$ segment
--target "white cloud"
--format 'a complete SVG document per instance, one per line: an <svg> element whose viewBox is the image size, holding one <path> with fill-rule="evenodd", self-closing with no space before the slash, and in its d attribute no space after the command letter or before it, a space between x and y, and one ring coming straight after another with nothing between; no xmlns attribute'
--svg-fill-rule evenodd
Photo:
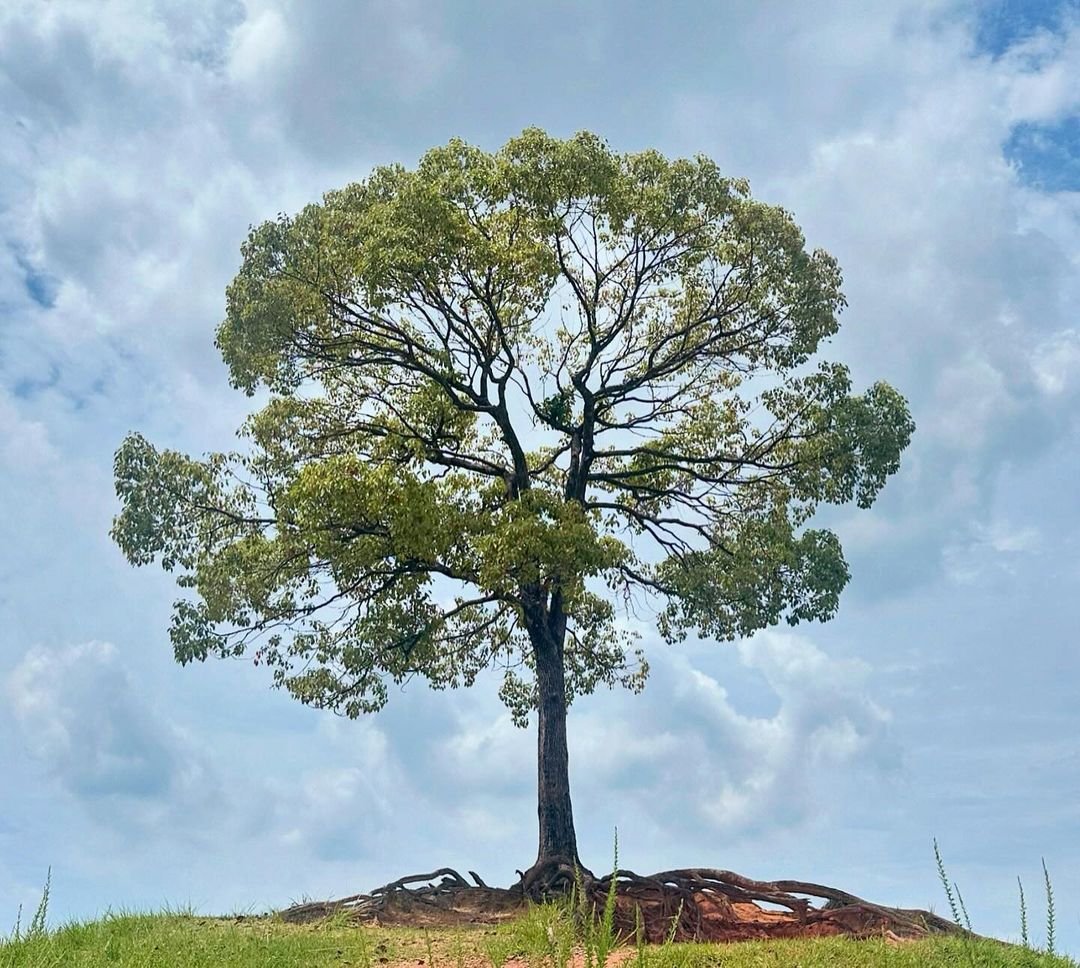
<svg viewBox="0 0 1080 968"><path fill-rule="evenodd" d="M1039 388L1050 397L1057 397L1074 388L1077 379L1080 375L1080 333L1075 329L1066 329L1049 337L1036 345L1032 355L1032 363Z"/></svg>
<svg viewBox="0 0 1080 968"><path fill-rule="evenodd" d="M22 417L14 400L0 392L0 464L21 475L27 475L59 460L60 453L50 440L48 427L41 421Z"/></svg>
<svg viewBox="0 0 1080 968"><path fill-rule="evenodd" d="M1008 414L1017 408L1017 402L1011 393L1001 372L987 359L974 356L941 370L936 389L935 409L938 416L927 430L938 435L954 454L966 451L978 451L984 447L988 437Z"/></svg>
<svg viewBox="0 0 1080 968"><path fill-rule="evenodd" d="M124 668L113 645L101 642L89 642L57 650L31 648L8 676L4 688L27 749L67 791L106 823L150 829L166 821L173 826L198 826L220 795L217 778L209 764L175 728L159 718L139 694L138 685Z"/></svg>
<svg viewBox="0 0 1080 968"><path fill-rule="evenodd" d="M390 766L384 751L364 759L362 766L349 766L307 770L287 785L270 782L261 794L275 805L275 839L285 846L315 853L319 857L336 861L370 855L378 844L378 831L393 820L391 795L404 793L389 770ZM263 831L260 836L266 837L269 831Z"/></svg>
<svg viewBox="0 0 1080 968"><path fill-rule="evenodd" d="M485 718L475 713L460 716L453 732L437 742L439 768L462 784L497 795L503 793L521 793L523 766L535 758L535 740L531 732L514 726L508 712L503 711L493 718ZM482 687L492 685L485 682Z"/></svg>
<svg viewBox="0 0 1080 968"><path fill-rule="evenodd" d="M645 4L562 5L560 17L492 4L481 21L459 4L287 0L33 0L0 6L0 101L14 123L0 145L0 301L0 485L10 510L0 526L6 556L0 579L0 655L26 756L24 817L41 813L39 846L19 828L4 843L22 859L0 869L0 909L36 882L42 857L64 856L64 829L79 830L85 858L84 888L56 895L77 915L182 889L213 904L277 901L342 880L345 894L460 849L467 865L511 873L534 849L535 733L514 731L491 691L401 698L372 722L309 727L246 684L206 695L172 677L229 677L225 668L174 671L165 638L171 578L124 570L108 540L112 452L127 429L193 451L224 446L251 402L229 390L211 338L248 224L299 206L384 160L411 163L424 148L457 134L491 149L534 122L560 135L588 126L621 147L710 154L731 174L750 176L757 196L789 206L811 240L840 258L851 306L828 354L852 363L857 384L886 377L910 398L920 427L873 513L836 517L855 575L834 627L812 636L769 633L720 654L663 652L644 696L598 694L570 711L575 804L583 831L630 813L644 841L696 861L707 844L806 853L820 840L822 863L902 865L931 818L949 843L985 837L989 819L1071 844L1054 805L1077 800L1067 770L1031 783L1032 765L1002 742L1031 715L1013 696L1023 682L1042 708L1061 702L1057 734L1075 733L1068 585L1052 584L1074 553L1080 523L1066 498L1076 476L1080 194L1047 194L1024 184L1001 150L1015 123L1058 121L1077 109L1080 31L1043 32L995 59L973 49L975 4L943 2L736 3L661 19ZM892 765L913 731L939 732L942 707L987 727L956 731L955 789L982 783L987 767L1024 777L1022 811L991 803L975 823L945 815L934 785L906 791L903 812L864 775ZM829 789L858 783L863 820L894 823L880 858L844 861L832 842L856 843ZM972 641L981 680L966 692L928 662L940 644ZM202 814L205 790L218 790L206 851L195 858L168 830ZM130 820L124 877L98 840ZM1020 581L1058 596L1031 616L1014 591ZM25 642L76 642L95 635L118 643L30 651ZM35 272L56 288L51 310L32 303ZM1043 623L1015 666L1017 629ZM835 659L830 635L875 663ZM799 837L815 816L828 836ZM140 652L138 676L121 661ZM881 641L902 647L878 660Z"/></svg>
<svg viewBox="0 0 1080 968"><path fill-rule="evenodd" d="M1066 19L1064 31L1038 31L1009 49L1001 60L1001 67L1010 74L1011 82L1005 102L1010 120L1044 122L1056 120L1080 106L1080 98L1074 80L1080 61L1080 27L1075 16Z"/></svg>
<svg viewBox="0 0 1080 968"><path fill-rule="evenodd" d="M759 193L788 203L813 242L832 250L844 268L850 305L831 354L851 362L857 383L885 377L910 399L918 430L898 475L869 516L885 519L875 527L855 514L837 516L856 556L856 588L876 594L907 594L915 584L931 585L946 566L946 545L958 519L991 518L1003 468L1040 459L1066 444L1075 422L1052 397L1073 380L1073 320L1080 235L1074 205L1064 198L1058 205L1023 185L1001 152L1014 124L1074 110L1076 91L1054 78L1073 76L1080 67L1080 31L1031 39L1028 50L997 58L963 56L970 44L969 27L961 18L928 30L917 10L907 20L894 5L880 11L872 42L859 44L858 57L881 59L863 86L854 84L858 68L844 59L823 65L830 85L840 77L854 86L847 116L830 125L812 111L809 126L786 129L785 138L807 137L784 152L759 152L775 161L756 182ZM716 109L711 126L738 126L739 117Z"/></svg>
<svg viewBox="0 0 1080 968"><path fill-rule="evenodd" d="M754 829L781 816L796 824L821 811L831 768L864 769L869 765L888 770L897 764L897 750L888 733L889 713L868 694L871 668L862 661L833 659L803 635L767 630L737 644L742 665L761 674L780 702L772 717L751 717L740 714L734 701L714 678L694 670L675 691L684 704L704 709L707 726L697 737L699 747L709 752L699 763L697 784L698 800L707 804L706 815L722 830Z"/></svg>
<svg viewBox="0 0 1080 968"><path fill-rule="evenodd" d="M1039 529L1029 526L1011 526L1003 522L994 522L989 528L981 529L984 541L996 552L1010 554L1035 551L1039 549L1042 543L1042 537Z"/></svg>
<svg viewBox="0 0 1080 968"><path fill-rule="evenodd" d="M1044 547L1045 537L1038 528L1031 525L1023 525L996 518L988 523L975 522L963 533L946 544L942 552L947 576L956 584L969 585L1003 576L1014 576L1021 565L1030 567L1033 555L1037 555Z"/></svg>
<svg viewBox="0 0 1080 968"><path fill-rule="evenodd" d="M688 829L735 837L779 821L799 824L819 810L833 771L873 765L889 770L896 764L897 750L888 733L889 714L867 694L871 668L860 661L832 659L803 635L767 630L734 646L745 675L759 675L778 708L771 716L745 713L743 701L703 668L705 653L691 659L665 647L649 657L654 672L642 697L619 691L582 699L573 708L568 728L574 788L579 802L590 804L593 815L616 811L615 801L627 797L661 826L675 805L682 812ZM503 797L506 804L532 796L536 734L515 729L506 714L484 719L477 715L460 718L453 732L437 748L437 758L466 803L476 797Z"/></svg>
<svg viewBox="0 0 1080 968"><path fill-rule="evenodd" d="M283 60L287 55L287 25L281 12L271 7L265 7L252 13L237 29L233 34L228 67L230 76L240 84L255 84L263 77L280 68Z"/></svg>

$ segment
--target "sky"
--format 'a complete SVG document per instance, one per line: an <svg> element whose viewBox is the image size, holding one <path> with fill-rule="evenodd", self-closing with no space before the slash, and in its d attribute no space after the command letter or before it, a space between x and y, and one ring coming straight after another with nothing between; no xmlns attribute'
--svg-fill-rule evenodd
<svg viewBox="0 0 1080 968"><path fill-rule="evenodd" d="M1080 6L1072 0L730 0L720 3L553 0L547 4L416 0L26 0L0 6L0 926L35 905L50 866L52 923L117 910L189 905L205 913L255 911L367 890L404 874L449 865L506 885L535 857L535 734L514 728L490 677L459 693L407 687L380 714L354 722L298 705L247 660L176 666L166 633L176 586L160 568L131 569L110 539L113 452L128 431L194 454L230 448L252 401L231 388L212 339L248 228L395 161L412 166L425 150L457 136L491 151L530 125L563 137L588 128L622 152L654 147L670 156L708 155L765 201L782 205L843 267L849 306L822 357L849 363L857 387L884 378L907 396L918 428L896 475L871 510L833 509L819 517L840 535L854 576L831 623L766 630L745 641L664 646L649 626L640 627L653 672L643 695L606 691L574 703L569 716L571 779L582 860L604 871L618 827L621 864L642 872L693 865L826 883L882 903L948 910L931 852L934 837L979 932L1018 937L1017 876L1024 880L1034 941L1042 942L1042 857L1055 885L1058 946L1080 956L1080 665L1076 614L1080 583L1080 89Z"/></svg>

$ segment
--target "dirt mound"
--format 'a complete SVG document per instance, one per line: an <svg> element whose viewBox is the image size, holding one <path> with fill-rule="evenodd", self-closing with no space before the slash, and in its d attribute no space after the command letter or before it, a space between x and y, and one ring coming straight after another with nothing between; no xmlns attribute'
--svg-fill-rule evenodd
<svg viewBox="0 0 1080 968"><path fill-rule="evenodd" d="M369 893L335 900L296 905L279 913L288 922L307 922L342 913L380 924L430 927L472 924L493 924L519 916L531 902L553 896L577 882L587 909L601 910L614 878L616 894L614 925L619 936L633 938L639 932L648 943L660 943L670 937L680 941L724 941L840 935L859 937L885 937L898 943L938 933L958 933L962 929L928 911L887 907L823 885L790 880L762 882L717 869L681 869L642 877L624 869L600 879L556 861L550 869L526 872L519 883L509 888L491 888L471 871L472 884L451 868L399 879ZM826 902L815 907L810 898Z"/></svg>

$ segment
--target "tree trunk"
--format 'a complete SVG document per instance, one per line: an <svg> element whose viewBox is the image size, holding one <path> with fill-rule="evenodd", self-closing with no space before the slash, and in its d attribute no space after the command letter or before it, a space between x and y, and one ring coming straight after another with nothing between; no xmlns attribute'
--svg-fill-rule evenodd
<svg viewBox="0 0 1080 968"><path fill-rule="evenodd" d="M556 640L548 628L532 636L535 653L538 694L538 798L539 844L537 864L560 856L571 863L578 863L578 857L569 786L567 732L566 724L567 710L562 642Z"/></svg>

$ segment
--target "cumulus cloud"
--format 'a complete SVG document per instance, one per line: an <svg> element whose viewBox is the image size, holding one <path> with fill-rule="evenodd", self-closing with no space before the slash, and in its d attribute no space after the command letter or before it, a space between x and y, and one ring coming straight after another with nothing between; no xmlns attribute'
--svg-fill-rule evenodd
<svg viewBox="0 0 1080 968"><path fill-rule="evenodd" d="M447 778L454 777L463 784L496 795L519 795L529 787L529 773L521 768L535 756L535 742L531 732L515 727L508 712L502 711L493 717L486 717L477 711L460 716L453 732L438 743L439 753L436 758L440 770ZM487 681L480 686L490 686Z"/></svg>
<svg viewBox="0 0 1080 968"><path fill-rule="evenodd" d="M120 662L116 649L109 643L89 642L57 650L31 648L6 678L5 691L25 746L64 790L109 824L151 828L167 822L170 826L197 825L220 797L219 781L209 764L180 732L154 714L153 708L141 698L136 684Z"/></svg>
<svg viewBox="0 0 1080 968"><path fill-rule="evenodd" d="M241 680L226 703L176 687L164 631L173 587L168 575L128 571L108 543L112 452L128 429L195 452L232 445L232 431L252 403L229 390L211 338L247 226L365 174L376 161L404 161L455 134L491 149L531 123L561 135L590 127L621 148L709 154L767 201L781 203L844 267L850 307L829 355L851 363L858 384L885 377L909 397L919 426L902 468L871 513L822 516L842 534L855 579L831 630L764 634L730 649L657 652L645 695L597 694L570 711L575 799L583 832L630 811L648 840L699 859L702 832L727 845L840 813L829 786L893 766L921 727L929 753L912 767L932 792L909 791L915 823L898 819L882 858L893 865L932 819L952 843L981 827L934 814L941 706L981 729L954 731L950 784L981 784L1015 726L1018 682L1045 707L1075 666L1062 635L1075 569L1078 522L1069 496L1076 476L1080 196L1032 178L1032 150L1069 126L1079 106L1080 34L1074 17L1052 17L985 39L985 4L908 0L871 4L734 2L709 12L678 2L666 18L640 3L557 4L556 12L489 4L482 21L468 5L390 0L309 4L294 0L32 0L0 6L0 98L11 124L0 144L0 486L11 510L0 522L5 559L0 580L0 663L11 716L40 786L42 844L78 810L91 834L125 824L153 848L130 839L131 881L102 881L103 858L88 846L84 894L71 896L74 913L91 914L102 901L159 903L161 856L197 863L152 833L215 808L204 835L216 846L192 893L223 905L322 889L336 859L349 865L343 894L429 863L456 844L478 870L510 868L533 849L536 736L512 728L488 681L461 695L409 691L372 722L319 728ZM947 645L978 655L979 688L955 689L926 654ZM1060 768L1020 811L1032 830L1076 793ZM4 836L25 863L0 870L0 908L40 874L21 830ZM1007 594L1022 577L1047 599L1036 615L1011 613ZM864 815L879 823L891 805L866 783ZM24 642L79 642L95 636L118 644L30 650ZM884 641L897 647L880 668L838 656L871 655ZM1075 703L1062 697L1056 734L1069 735ZM220 857L230 861L235 894L223 897ZM1026 796L1036 788L1024 754L1016 757ZM893 722L881 704L877 674L885 675ZM122 659L141 649L138 678Z"/></svg>
<svg viewBox="0 0 1080 968"><path fill-rule="evenodd" d="M575 793L594 813L604 814L612 798L632 798L660 825L676 811L689 830L732 837L780 823L799 824L820 810L831 779L846 769L892 770L899 765L899 750L889 731L890 715L871 694L869 665L857 660L831 658L804 635L768 630L736 645L739 685L756 676L775 711L767 715L750 712L737 684L734 693L724 686L705 651L689 656L677 650L656 650L650 657L653 673L641 697L620 691L580 700L571 710L569 737ZM463 718L436 749L444 773L470 799L476 790L511 803L527 800L534 788L535 735L513 728L508 715L474 716Z"/></svg>
<svg viewBox="0 0 1080 968"><path fill-rule="evenodd" d="M335 1L318 4L289 0L279 3L249 2L246 18L233 34L227 68L235 97L253 117L260 129L277 131L311 158L328 161L355 163L355 154L369 151L372 144L384 144L389 131L396 133L402 106L423 107L423 98L445 83L457 60L457 49L442 28L444 17L442 3L420 3L413 0L365 0L361 3Z"/></svg>
<svg viewBox="0 0 1080 968"><path fill-rule="evenodd" d="M1015 576L1021 567L1030 567L1033 557L1042 551L1046 543L1042 533L1037 527L996 519L987 524L976 522L944 546L943 555L946 576L956 584L971 585L988 578Z"/></svg>
<svg viewBox="0 0 1080 968"><path fill-rule="evenodd" d="M2 688L25 751L65 793L96 823L120 832L135 830L152 839L191 835L205 837L211 815L215 830L231 830L235 838L274 842L282 848L337 861L369 856L380 840L379 830L394 823L399 801L409 795L410 783L397 754L375 722L350 723L347 730L326 727L308 740L309 764L284 777L270 771L234 770L224 779L217 753L200 748L189 727L182 728L140 695L139 686L112 644L93 641L58 649L31 648L4 679ZM328 746L333 755L329 761L319 746Z"/></svg>
<svg viewBox="0 0 1080 968"><path fill-rule="evenodd" d="M1037 344L1032 353L1032 360L1036 381L1041 391L1052 398L1076 392L1080 375L1080 332L1073 328L1068 328L1052 335Z"/></svg>
<svg viewBox="0 0 1080 968"><path fill-rule="evenodd" d="M718 830L733 832L753 830L780 822L799 824L822 809L833 769L890 768L896 766L898 752L888 732L889 715L869 693L870 666L860 661L832 659L805 636L766 630L737 645L742 666L761 675L779 703L773 716L750 716L741 711L738 695L731 696L716 677L687 665L672 688L675 702L666 728L679 737L679 747L696 753L682 761L683 779L668 772L666 779L676 789L683 787L688 802L697 804L701 816ZM683 716L697 728L680 725Z"/></svg>
<svg viewBox="0 0 1080 968"><path fill-rule="evenodd" d="M287 50L288 40L285 18L282 12L269 6L253 11L233 33L228 61L229 75L241 84L257 83L263 76L271 75Z"/></svg>
<svg viewBox="0 0 1080 968"><path fill-rule="evenodd" d="M31 473L46 465L55 463L60 457L60 453L50 440L48 428L42 421L23 416L13 400L0 391L0 463L22 474Z"/></svg>
<svg viewBox="0 0 1080 968"><path fill-rule="evenodd" d="M377 856L387 828L395 826L400 819L402 800L415 797L408 773L380 726L372 720L343 724L350 728L323 730L321 736L330 737L337 761L335 765L314 765L287 779L269 776L258 781L253 827L260 838L270 836L283 847L331 861L346 861Z"/></svg>
<svg viewBox="0 0 1080 968"><path fill-rule="evenodd" d="M871 36L850 55L824 67L848 92L848 110L830 124L830 107L813 105L804 127L797 122L784 135L796 140L757 180L758 190L788 203L813 240L820 239L846 269L849 308L831 353L852 363L856 381L887 378L909 398L918 427L901 476L888 486L874 514L884 520L876 526L846 512L827 517L852 544L856 595L906 595L953 572L952 533L992 518L1005 467L1042 460L1068 442L1076 423L1061 406L1061 396L1075 379L1073 306L1076 293L1075 255L1080 243L1074 207L1064 195L1052 206L1044 193L1032 191L1003 151L1011 132L1020 123L1070 114L1077 109L1076 88L1059 81L1080 71L1080 31L1070 18L1058 33L1035 32L997 57L969 56L972 24L932 5L899 4L875 9ZM703 123L720 145L732 142L738 119L717 109ZM871 58L878 63L863 85L855 82Z"/></svg>

